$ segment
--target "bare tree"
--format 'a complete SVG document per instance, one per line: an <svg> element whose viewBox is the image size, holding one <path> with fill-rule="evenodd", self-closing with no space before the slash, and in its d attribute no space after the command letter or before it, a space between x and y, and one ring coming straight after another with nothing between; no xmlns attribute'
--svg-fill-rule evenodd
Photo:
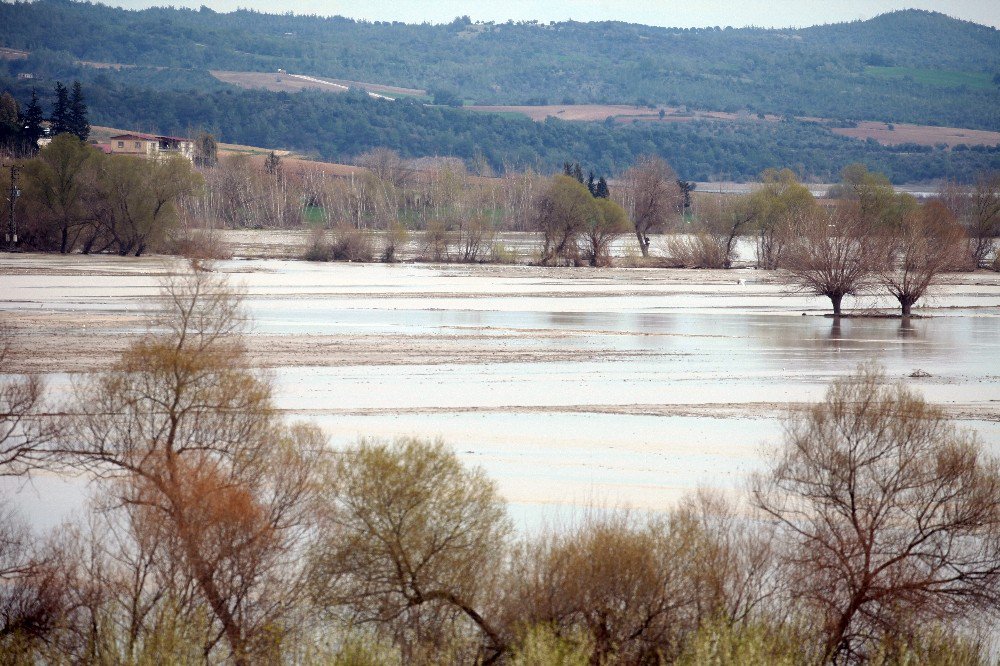
<svg viewBox="0 0 1000 666"><path fill-rule="evenodd" d="M883 636L903 636L909 628L933 621L943 621L998 609L1000 597L1000 476L996 461L986 457L974 435L956 430L942 412L902 385L888 386L879 367L862 366L854 375L834 382L821 402L787 418L785 444L769 471L754 479L752 497L757 506L780 525L788 544L786 556L793 572L792 584L797 598L819 614L824 629L826 659L838 662L862 659Z"/></svg>
<svg viewBox="0 0 1000 666"><path fill-rule="evenodd" d="M996 237L1000 235L1000 172L993 171L980 174L972 188L950 183L943 188L940 199L965 228L968 239L970 257L973 269L988 262Z"/></svg>
<svg viewBox="0 0 1000 666"><path fill-rule="evenodd" d="M22 476L43 462L46 456L46 446L57 433L58 421L44 411L44 382L36 375L9 375L0 379L0 476ZM16 344L15 328L0 320L0 367L9 368L14 364L16 353L21 353Z"/></svg>
<svg viewBox="0 0 1000 666"><path fill-rule="evenodd" d="M246 664L259 657L271 632L280 630L285 613L300 589L296 551L307 533L306 508L313 488L312 471L323 440L314 427L285 427L277 422L270 401L270 386L264 378L248 369L239 333L245 321L238 298L218 279L199 272L168 282L163 293L164 308L156 323L158 330L132 345L112 369L77 386L72 427L61 450L69 462L105 480L105 492L142 524L163 535L157 557L180 561L211 615L217 631L207 642L206 651L223 638L236 664Z"/></svg>
<svg viewBox="0 0 1000 666"><path fill-rule="evenodd" d="M843 296L856 294L873 285L877 278L876 270L886 253L880 235L858 214L856 206L846 204L839 206L831 215L818 210L804 222L787 252L786 268L794 279L804 288L816 294L830 298L834 316L840 316Z"/></svg>
<svg viewBox="0 0 1000 666"><path fill-rule="evenodd" d="M388 148L377 148L358 156L357 163L367 169L376 177L382 181L390 184L396 188L401 188L406 184L410 171L398 153Z"/></svg>
<svg viewBox="0 0 1000 666"><path fill-rule="evenodd" d="M671 527L657 521L639 521L621 512L610 516L591 518L574 529L549 531L520 549L509 584L515 589L507 608L508 624L514 632L536 626L550 626L562 640L578 641L581 634L592 647L591 664L616 663L655 664L675 647L681 635L692 626L693 590L685 570L693 555L695 527L689 522Z"/></svg>
<svg viewBox="0 0 1000 666"><path fill-rule="evenodd" d="M649 256L650 234L665 227L670 221L678 216L683 207L684 196L679 186L676 173L663 159L655 156L643 156L622 176L622 186L618 188L621 193L621 204L634 224L637 239L644 258Z"/></svg>
<svg viewBox="0 0 1000 666"><path fill-rule="evenodd" d="M490 664L506 650L498 629L481 610L491 591L488 582L499 568L510 527L505 506L494 485L480 470L467 470L443 444L405 438L392 444L364 441L342 453L339 461L327 472L321 511L321 538L312 555L314 594L319 604L334 611L341 609L354 621L394 629L397 640L412 641L422 634L431 636L434 650L444 653L447 637L441 634L459 618L464 618L481 635L481 659Z"/></svg>
<svg viewBox="0 0 1000 666"><path fill-rule="evenodd" d="M942 272L956 268L964 262L965 234L943 203L932 201L919 210L906 215L898 228L891 230L886 239L887 249L885 261L878 264L879 279L889 292L900 304L902 316L910 316L912 307L926 292Z"/></svg>

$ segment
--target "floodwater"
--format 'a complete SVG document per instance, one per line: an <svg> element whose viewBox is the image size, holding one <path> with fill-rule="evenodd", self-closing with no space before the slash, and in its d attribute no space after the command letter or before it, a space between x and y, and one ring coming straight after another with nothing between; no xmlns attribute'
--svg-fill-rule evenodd
<svg viewBox="0 0 1000 666"><path fill-rule="evenodd" d="M891 379L905 382L944 407L964 427L974 428L989 449L1000 456L1000 277L989 272L949 277L915 319L858 318L835 321L823 315L829 302L796 292L777 275L755 271L703 271L558 269L408 265L313 264L283 261L230 261L215 266L245 288L252 321L250 352L275 376L277 404L292 418L316 421L338 447L362 437L441 436L468 463L482 466L497 482L519 524L530 527L551 516L591 506L622 506L665 511L683 494L702 485L732 491L764 463L767 449L781 443L782 421L791 406L820 398L830 380L851 372L861 363L877 359ZM175 266L159 259L133 260L39 257L6 259L0 265L0 315L40 333L36 345L84 350L80 335L96 350L78 362L100 364L98 336L140 331L145 311L155 303L159 276ZM18 495L33 521L47 522L72 505L78 484L42 476ZM49 374L56 393L68 384L55 348L50 365L31 366ZM868 310L892 307L885 299L866 297L845 305ZM930 376L909 378L917 370Z"/></svg>

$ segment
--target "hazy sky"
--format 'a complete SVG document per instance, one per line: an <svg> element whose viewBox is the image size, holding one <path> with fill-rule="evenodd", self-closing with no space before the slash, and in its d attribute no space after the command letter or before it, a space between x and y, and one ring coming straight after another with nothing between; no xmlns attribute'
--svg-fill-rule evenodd
<svg viewBox="0 0 1000 666"><path fill-rule="evenodd" d="M241 7L281 13L289 11L344 16L374 20L396 20L408 22L448 22L457 16L468 15L474 20L497 21L534 19L547 22L571 19L580 21L613 20L673 27L735 26L787 27L865 19L894 9L915 8L935 10L956 17L1000 28L1000 0L949 0L929 1L911 0L900 2L888 0L562 0L298 0L293 2L285 0L104 0L106 4L137 8L155 5L198 6L205 5L218 11L228 11Z"/></svg>

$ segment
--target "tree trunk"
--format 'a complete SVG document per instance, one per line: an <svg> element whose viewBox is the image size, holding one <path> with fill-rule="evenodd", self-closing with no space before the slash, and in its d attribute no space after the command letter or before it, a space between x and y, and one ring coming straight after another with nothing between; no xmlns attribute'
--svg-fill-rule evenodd
<svg viewBox="0 0 1000 666"><path fill-rule="evenodd" d="M643 257L648 257L649 239L636 227L636 235Z"/></svg>
<svg viewBox="0 0 1000 666"><path fill-rule="evenodd" d="M912 305L915 303L916 299L910 296L902 296L898 298L901 306L901 313L903 317L909 317L911 314Z"/></svg>
<svg viewBox="0 0 1000 666"><path fill-rule="evenodd" d="M844 294L838 293L828 294L832 304L834 317L838 317L841 316L841 305Z"/></svg>
<svg viewBox="0 0 1000 666"><path fill-rule="evenodd" d="M68 226L64 225L61 230L61 237L60 254L67 254L68 238Z"/></svg>

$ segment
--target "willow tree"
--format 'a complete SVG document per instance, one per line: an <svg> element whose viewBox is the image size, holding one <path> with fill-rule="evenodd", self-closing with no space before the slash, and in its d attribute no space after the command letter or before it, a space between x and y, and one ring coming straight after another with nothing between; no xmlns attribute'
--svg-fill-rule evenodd
<svg viewBox="0 0 1000 666"><path fill-rule="evenodd" d="M855 295L877 283L877 270L885 255L885 246L877 230L867 222L856 205L843 204L831 213L816 210L800 225L793 241L788 248L785 266L795 281L805 290L830 299L834 316L840 316L844 296Z"/></svg>
<svg viewBox="0 0 1000 666"><path fill-rule="evenodd" d="M965 233L944 204L933 200L917 211L907 214L898 226L885 233L886 252L884 260L877 265L877 272L880 280L889 293L900 303L902 317L910 316L913 306L938 279L943 272L954 269L962 264L965 259Z"/></svg>
<svg viewBox="0 0 1000 666"><path fill-rule="evenodd" d="M410 664L418 660L416 654L429 651L429 662L440 663L447 651L470 637L469 632L453 634L452 627L469 627L476 659L455 659L460 662L493 663L507 650L500 629L484 609L496 599L497 591L490 583L501 568L511 527L495 483L486 478L481 470L465 468L454 453L440 443L405 438L392 443L364 441L343 451L336 462L326 468L319 510L321 535L311 553L313 599L324 609L347 616L349 621L392 632L389 636L401 642Z"/></svg>
<svg viewBox="0 0 1000 666"><path fill-rule="evenodd" d="M657 230L661 230L673 219L677 217L684 206L684 194L680 188L676 173L663 159L655 156L643 156L623 175L619 201L628 214L635 228L636 237L644 258L649 255L650 240L649 235Z"/></svg>

